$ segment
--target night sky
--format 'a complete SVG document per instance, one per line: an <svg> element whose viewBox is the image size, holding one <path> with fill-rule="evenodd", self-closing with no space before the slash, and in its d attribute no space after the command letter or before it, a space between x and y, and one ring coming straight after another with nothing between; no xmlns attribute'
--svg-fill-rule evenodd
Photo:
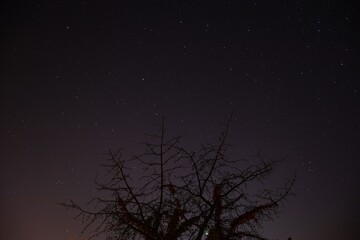
<svg viewBox="0 0 360 240"><path fill-rule="evenodd" d="M355 239L359 236L360 198L360 97L359 22L357 7L350 1L99 1L13 1L1 4L0 55L1 103L0 134L0 191L0 239L37 240L76 240L83 226L72 218L76 214L55 204L73 199L80 203L86 203L95 193L93 181L109 147L115 150L122 147L128 155L138 152L143 148L138 144L146 140L145 134L154 133L164 114L170 136L185 135L183 143L196 150L200 144L215 142L221 130L221 124L234 112L229 138L234 156L250 159L260 150L271 158L286 158L268 185L275 186L296 173L295 197L289 199L278 219L265 225L264 234L274 239L315 240Z"/></svg>

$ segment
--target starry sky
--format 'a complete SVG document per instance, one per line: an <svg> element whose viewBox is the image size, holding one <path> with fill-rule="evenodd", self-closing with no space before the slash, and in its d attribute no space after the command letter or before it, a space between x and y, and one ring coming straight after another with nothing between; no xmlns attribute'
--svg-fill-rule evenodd
<svg viewBox="0 0 360 240"><path fill-rule="evenodd" d="M74 214L55 204L73 199L83 204L96 194L93 182L108 148L123 148L129 155L139 151L147 133L153 133L164 114L170 135L185 135L184 144L195 149L202 143L214 142L221 129L220 123L226 120L230 113L234 112L229 138L235 156L250 159L260 150L272 158L287 157L269 184L275 185L296 173L295 197L289 199L278 219L265 225L264 233L274 239L297 239L318 240L353 239L359 234L360 200L360 138L359 21L354 1L148 1L10 1L1 4L0 77L1 81L0 106L0 210L0 239L37 240L41 239L64 240L84 239L77 237L83 225L72 218Z"/></svg>

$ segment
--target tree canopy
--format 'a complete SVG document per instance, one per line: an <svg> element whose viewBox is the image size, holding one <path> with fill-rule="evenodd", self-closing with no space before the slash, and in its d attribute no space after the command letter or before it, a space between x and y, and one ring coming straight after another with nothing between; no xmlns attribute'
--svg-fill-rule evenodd
<svg viewBox="0 0 360 240"><path fill-rule="evenodd" d="M183 239L191 240L250 239L268 239L260 234L260 230L264 221L273 220L286 200L292 193L293 179L284 181L284 185L274 189L269 189L265 187L268 177L273 174L281 160L267 160L260 154L252 161L233 159L227 155L230 146L227 141L228 137L230 120L226 123L215 144L204 144L196 151L188 150L181 146L182 136L168 138L164 120L159 127L158 134L151 135L152 141L144 143L144 152L125 159L121 150L114 152L109 149L107 162L102 165L106 170L106 180L95 182L100 192L106 192L90 200L90 204L84 207L73 201L61 204L67 208L74 209L79 213L75 216L85 221L84 231L92 228L92 238L105 233L108 240L119 239L170 240ZM133 172L131 167L135 164L141 168L141 174Z"/></svg>

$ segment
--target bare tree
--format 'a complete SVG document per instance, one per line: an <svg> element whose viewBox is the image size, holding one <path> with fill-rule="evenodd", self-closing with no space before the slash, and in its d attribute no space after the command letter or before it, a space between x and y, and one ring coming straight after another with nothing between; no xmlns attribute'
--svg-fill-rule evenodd
<svg viewBox="0 0 360 240"><path fill-rule="evenodd" d="M100 191L108 192L103 196L95 197L89 202L96 204L91 211L84 208L72 201L61 205L78 211L77 218L81 218L85 224L84 231L93 225L92 238L104 233L109 240L119 239L170 240L181 239L198 240L207 239L211 240L236 239L268 239L260 235L261 223L273 219L286 199L291 193L294 179L285 181L284 186L274 190L266 189L263 184L274 171L279 162L278 160L267 161L258 153L254 164L241 160L232 160L227 154L229 147L227 140L230 119L226 124L218 139L218 143L202 145L199 151L190 151L183 148L180 143L181 137L165 138L166 128L163 120L158 134L152 135L153 142L144 143L145 151L130 158L123 158L122 151L114 152L109 150L107 163L102 166L107 169L106 180L100 182L96 179L95 183ZM141 177L131 170L134 165L141 168Z"/></svg>

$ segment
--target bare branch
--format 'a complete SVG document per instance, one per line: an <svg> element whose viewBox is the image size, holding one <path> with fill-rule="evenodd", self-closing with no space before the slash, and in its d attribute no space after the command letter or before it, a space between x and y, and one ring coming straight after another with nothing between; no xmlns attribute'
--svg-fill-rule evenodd
<svg viewBox="0 0 360 240"><path fill-rule="evenodd" d="M106 169L103 180L94 179L99 193L103 193L107 195L92 197L87 206L92 210L87 210L73 201L59 204L78 213L75 217L84 222L84 231L92 230L92 238L105 233L109 240L117 239L172 240L180 239L201 240L208 231L208 240L233 239L265 239L258 231L261 226L261 222L270 220L277 215L284 202L291 195L295 178L286 182L283 188L273 189L263 189L256 192L250 192L248 186L253 183L260 183L265 184L268 177L273 174L280 161L276 160L268 161L260 154L256 155L260 163L253 163L244 167L244 161L230 159L227 152L230 146L227 142L231 117L230 117L221 133L217 144L203 144L199 151L186 150L181 144L182 137L167 138L164 117L159 127L159 133L151 136L156 142L144 142L145 151L128 159L123 158L122 151L108 151L108 161L101 166ZM133 172L128 164L133 164L140 168L140 172Z"/></svg>

